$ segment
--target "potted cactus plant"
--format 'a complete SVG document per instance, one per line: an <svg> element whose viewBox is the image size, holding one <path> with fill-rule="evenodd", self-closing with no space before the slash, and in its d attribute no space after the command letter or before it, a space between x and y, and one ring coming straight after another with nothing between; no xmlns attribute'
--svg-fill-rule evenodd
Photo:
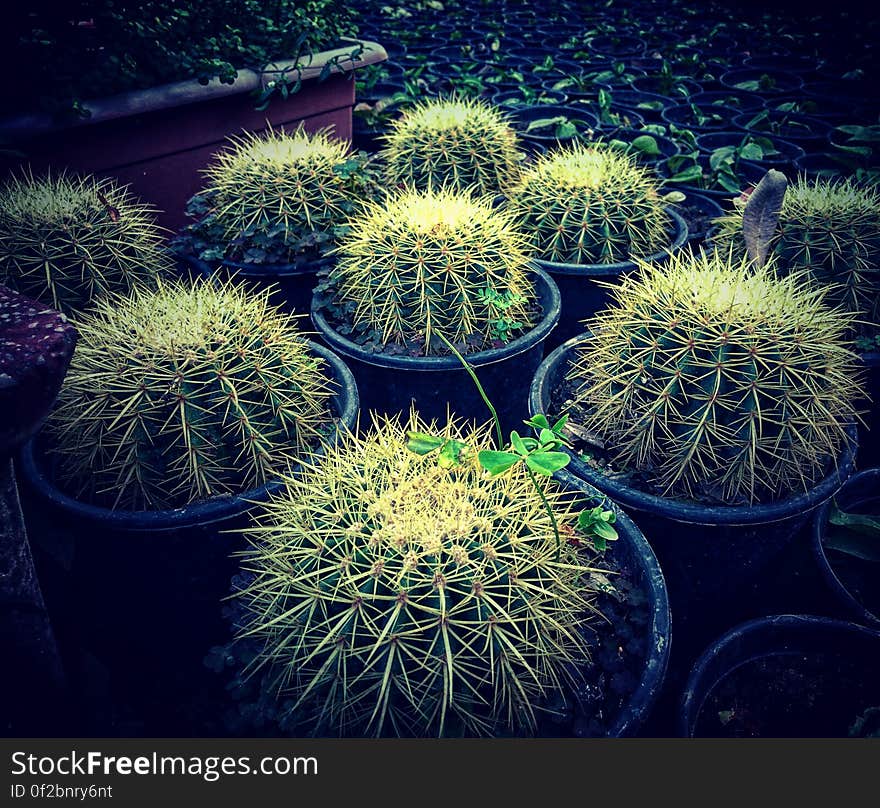
<svg viewBox="0 0 880 808"><path fill-rule="evenodd" d="M165 244L165 232L157 225L154 210L141 202L125 187L110 179L64 174L36 176L29 172L11 177L0 190L0 282L69 315L85 309L102 295L154 284L157 277L169 274L173 269L173 262Z"/></svg>
<svg viewBox="0 0 880 808"><path fill-rule="evenodd" d="M615 293L612 304L589 321L588 333L560 347L544 361L532 384L530 408L553 413L564 409L579 432L570 470L629 508L650 516L649 538L663 562L681 571L682 599L713 597L756 579L818 505L833 495L852 470L855 447L855 403L859 396L858 361L846 336L852 316L827 304L824 294L796 274L778 279L771 267L717 252L694 254L687 250L672 257L666 266L643 264L642 275L628 277Z"/></svg>
<svg viewBox="0 0 880 808"><path fill-rule="evenodd" d="M860 184L852 179L835 178L810 180L802 177L786 188L776 226L770 235L769 250L776 258L776 268L779 273L806 272L811 281L827 290L829 301L854 314L853 327L858 351L868 371L867 398L877 401L880 394L880 353L877 338L880 333L880 194L873 186ZM718 248L742 251L744 206L735 207L727 215L717 220L718 227L712 239ZM863 464L874 465L878 458L878 434L880 428L873 409L860 427L859 459Z"/></svg>
<svg viewBox="0 0 880 808"><path fill-rule="evenodd" d="M523 416L528 381L541 359L544 341L557 322L559 307L558 292L552 280L530 264L522 237L507 213L494 207L492 198L449 190L404 190L367 204L349 223L349 230L334 252L337 260L315 292L311 315L321 337L337 352L349 359L358 382L363 408L390 413L408 411L413 401L426 418L445 418L449 405L458 416L484 421L490 415L481 398L468 386L465 371L443 343L447 340L468 356L471 365L483 369L483 381L499 408L506 425L516 425Z"/></svg>
<svg viewBox="0 0 880 808"><path fill-rule="evenodd" d="M407 110L391 124L381 153L388 183L393 187L405 186L422 190L445 187L460 191L466 189L475 193L494 196L507 190L517 178L524 155L519 147L516 135L503 111L482 100L451 97L426 100Z"/></svg>
<svg viewBox="0 0 880 808"><path fill-rule="evenodd" d="M232 566L228 556L238 541L226 531L243 522L245 513L280 487L280 478L334 435L337 425L353 426L357 412L357 390L344 364L330 352L303 339L292 317L269 305L268 294L230 283L175 281L121 295L105 296L76 321L80 337L66 382L44 428L22 451L18 468L35 507L30 516L34 534L53 538L71 559L64 576L69 602L60 594L59 618L73 639L103 662L123 689L131 688L136 701L165 687L185 703L193 694L178 691L196 684L206 638L223 629L219 606Z"/></svg>
<svg viewBox="0 0 880 808"><path fill-rule="evenodd" d="M602 306L607 296L607 287L598 285L597 281L611 281L636 267L633 259L639 257L658 261L683 244L687 235L684 220L664 205L659 183L648 168L638 164L633 157L599 142L591 145L578 144L553 150L538 158L509 193L507 209L526 235L536 264L551 275L560 287L563 302L559 326L553 337L554 346L580 332L580 322Z"/></svg>
<svg viewBox="0 0 880 808"><path fill-rule="evenodd" d="M308 312L317 270L329 260L326 255L346 228L346 219L363 199L375 193L375 175L364 152L350 153L349 145L323 130L309 135L300 126L292 133L270 130L261 134L247 134L233 139L230 147L216 155L205 171L207 186L190 200L187 211L194 220L176 240L176 250L203 274L209 274L219 266L228 272L273 288L278 302L297 312Z"/></svg>
<svg viewBox="0 0 880 808"><path fill-rule="evenodd" d="M540 497L523 465L497 475L486 474L477 457L493 445L488 427L463 428L455 422L425 423L413 412L407 420L381 419L363 436L348 435L264 507L247 535L249 546L233 584L235 641L210 656L213 666L231 673L238 703L236 731L301 735L466 737L631 733L638 727L662 681L669 646L665 590L652 553L627 518L615 523L620 537L600 552L593 549L593 531L579 514L604 507L601 495L572 479L564 483L549 480ZM601 617L615 597L646 605L643 622L628 646L633 678L624 697L607 702L612 689L602 685L603 643L619 647L620 616ZM455 449L454 456L412 450L412 441L431 433ZM597 702L579 702L577 685L591 687ZM569 540L557 545L554 524Z"/></svg>

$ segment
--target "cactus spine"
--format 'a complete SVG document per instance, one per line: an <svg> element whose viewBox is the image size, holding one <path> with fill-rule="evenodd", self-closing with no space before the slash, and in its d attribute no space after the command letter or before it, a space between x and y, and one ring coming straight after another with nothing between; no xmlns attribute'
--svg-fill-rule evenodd
<svg viewBox="0 0 880 808"><path fill-rule="evenodd" d="M391 185L424 189L446 187L474 192L480 195L496 195L509 188L519 174L521 155L517 147L516 135L502 111L478 99L429 99L407 111L391 125L382 154L386 162L387 177Z"/></svg>
<svg viewBox="0 0 880 808"><path fill-rule="evenodd" d="M135 198L127 188L110 179L64 174L36 177L27 172L10 179L0 192L0 282L67 314L72 314L85 308L102 295L113 292L125 292L139 285L151 285L158 275L169 272L173 265L164 245L164 233L156 224L155 211Z"/></svg>
<svg viewBox="0 0 880 808"><path fill-rule="evenodd" d="M770 243L770 254L776 257L777 270L781 272L807 271L813 280L829 290L829 299L851 312L863 315L875 314L880 293L880 193L877 189L859 186L853 179L809 180L803 176L786 190L778 223ZM717 221L721 229L713 242L721 249L742 250L743 208L737 209Z"/></svg>
<svg viewBox="0 0 880 808"><path fill-rule="evenodd" d="M322 361L311 355L292 318L267 305L268 293L226 283L197 282L193 287L177 282L159 284L158 290L104 298L77 322L80 340L55 409L48 423L60 460L63 481L78 495L85 495L100 504L135 509L175 507L209 496L248 490L282 474L316 440L331 417L327 407L332 385L325 375Z"/></svg>
<svg viewBox="0 0 880 808"><path fill-rule="evenodd" d="M349 222L350 229L335 252L339 259L329 278L338 296L350 309L354 324L378 333L383 343L404 343L414 338L424 341L425 354L441 347L437 333L454 343L480 346L498 339L505 341L509 331L529 326L528 301L534 297L523 240L506 213L493 209L491 201L444 189L424 191L407 190L366 205L359 216Z"/></svg>
<svg viewBox="0 0 880 808"><path fill-rule="evenodd" d="M482 472L473 453L460 467L446 468L405 448L407 429L437 431L411 415L409 425L385 419L363 438L350 435L330 448L319 464L310 465L268 504L249 535L252 547L242 554L251 582L239 593L244 609L242 636L256 640L261 649L251 669L264 675L262 688L280 707L280 720L295 732L348 735L486 735L533 732L542 699L558 690L588 658L588 648L578 627L588 619L596 595L586 564L568 544L558 562L551 522L524 470L491 479ZM562 525L577 525L575 503L552 483L546 493ZM485 427L466 433L449 423L438 433L482 449L492 443Z"/></svg>
<svg viewBox="0 0 880 808"><path fill-rule="evenodd" d="M577 264L604 264L621 262L653 254L669 244L670 218L664 209L658 183L647 168L639 165L632 157L603 145L577 143L555 149L541 156L523 174L520 181L509 193L509 208L524 231L530 235L534 256L547 261Z"/></svg>
<svg viewBox="0 0 880 808"><path fill-rule="evenodd" d="M844 336L851 317L824 304L823 293L804 284L802 274L776 278L771 264L756 270L746 258L733 259L720 253L694 255L686 251L672 257L666 267L643 266L643 276L627 278L614 293L614 303L589 323L591 331L569 373L579 401L592 414L589 424L612 449L613 460L625 469L644 473L666 494L705 498L730 504L753 503L805 490L826 473L847 440L846 424L854 419L853 404L859 393L856 358Z"/></svg>

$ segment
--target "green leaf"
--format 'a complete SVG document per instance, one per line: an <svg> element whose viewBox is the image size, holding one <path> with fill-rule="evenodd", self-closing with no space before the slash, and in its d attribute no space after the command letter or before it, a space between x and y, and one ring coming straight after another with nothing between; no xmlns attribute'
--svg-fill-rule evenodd
<svg viewBox="0 0 880 808"><path fill-rule="evenodd" d="M592 529L595 534L606 540L614 540L618 538L618 534L615 528L610 523L600 520L593 523Z"/></svg>
<svg viewBox="0 0 880 808"><path fill-rule="evenodd" d="M756 142L744 144L739 153L742 159L751 160L761 160L764 156L764 149Z"/></svg>
<svg viewBox="0 0 880 808"><path fill-rule="evenodd" d="M543 428L549 428L550 426L549 422L545 415L540 413L537 413L530 418L524 421L525 424L539 430Z"/></svg>
<svg viewBox="0 0 880 808"><path fill-rule="evenodd" d="M550 476L555 472L567 466L570 460L570 456L566 453L549 451L550 452L540 452L530 455L526 460L526 464L532 471L546 476Z"/></svg>
<svg viewBox="0 0 880 808"><path fill-rule="evenodd" d="M702 167L699 165L693 165L679 172L668 178L668 182L690 183L698 180L703 176Z"/></svg>
<svg viewBox="0 0 880 808"><path fill-rule="evenodd" d="M670 203L679 203L685 201L687 198L685 194L679 191L670 191L663 196L663 200Z"/></svg>
<svg viewBox="0 0 880 808"><path fill-rule="evenodd" d="M540 430L538 441L543 445L549 445L556 446L558 442L558 436L553 430L545 428Z"/></svg>
<svg viewBox="0 0 880 808"><path fill-rule="evenodd" d="M479 452L478 457L478 463L494 477L505 472L522 459L517 455L510 452L489 450L484 450Z"/></svg>
<svg viewBox="0 0 880 808"><path fill-rule="evenodd" d="M510 436L511 444L516 452L521 456L525 457L528 453L528 450L522 439L516 431L511 431Z"/></svg>
<svg viewBox="0 0 880 808"><path fill-rule="evenodd" d="M661 153L655 138L649 135L642 135L637 137L632 141L631 146L648 155L659 156Z"/></svg>
<svg viewBox="0 0 880 808"><path fill-rule="evenodd" d="M566 414L560 417L551 427L552 431L558 436L561 436L562 432L568 421L570 415Z"/></svg>
<svg viewBox="0 0 880 808"><path fill-rule="evenodd" d="M441 437L413 431L407 431L407 448L414 453L421 455L426 455L438 449L444 445L445 439Z"/></svg>
<svg viewBox="0 0 880 808"><path fill-rule="evenodd" d="M457 466L461 464L461 456L462 452L466 447L465 443L452 439L448 439L443 445L438 460L438 466L445 468L449 468Z"/></svg>
<svg viewBox="0 0 880 808"><path fill-rule="evenodd" d="M555 134L558 139L566 139L574 137L577 133L577 127L570 121L564 121L557 126Z"/></svg>

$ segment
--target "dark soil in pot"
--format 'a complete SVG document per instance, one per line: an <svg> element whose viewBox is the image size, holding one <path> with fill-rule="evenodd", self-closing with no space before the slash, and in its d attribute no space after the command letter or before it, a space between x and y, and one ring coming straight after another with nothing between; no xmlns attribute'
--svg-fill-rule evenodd
<svg viewBox="0 0 880 808"><path fill-rule="evenodd" d="M715 219L723 214L724 210L718 202L706 195L697 192L687 191L685 201L674 203L673 208L687 222L688 234L687 242L695 245L702 242Z"/></svg>
<svg viewBox="0 0 880 808"><path fill-rule="evenodd" d="M705 133L697 136L696 143L699 150L705 154L710 154L721 146L732 146L737 147L744 142L754 141L761 145L761 141L766 140L772 149L766 149L762 158L750 158L750 161L766 169L773 168L783 171L790 168L794 165L794 161L805 154L804 150L799 146L776 136L768 135L755 135L745 132L724 131Z"/></svg>
<svg viewBox="0 0 880 808"><path fill-rule="evenodd" d="M859 734L859 722L869 719L880 703L880 681L875 674L880 651L880 632L852 623L805 615L778 615L755 620L735 627L706 649L694 667L684 693L680 723L681 733L688 737L752 737L775 738L844 737Z"/></svg>
<svg viewBox="0 0 880 808"><path fill-rule="evenodd" d="M742 68L727 71L718 78L722 85L734 91L743 90L756 93L764 97L770 97L798 92L803 87L804 81L798 74L777 70L766 70L750 68Z"/></svg>
<svg viewBox="0 0 880 808"><path fill-rule="evenodd" d="M698 106L695 101L693 104L684 103L668 106L662 112L663 119L666 123L695 132L705 132L729 129L736 114L728 108L716 105Z"/></svg>
<svg viewBox="0 0 880 808"><path fill-rule="evenodd" d="M830 124L815 117L771 109L767 109L757 113L744 113L733 118L733 126L757 135L782 138L799 146L807 152L819 150L827 146L831 128Z"/></svg>

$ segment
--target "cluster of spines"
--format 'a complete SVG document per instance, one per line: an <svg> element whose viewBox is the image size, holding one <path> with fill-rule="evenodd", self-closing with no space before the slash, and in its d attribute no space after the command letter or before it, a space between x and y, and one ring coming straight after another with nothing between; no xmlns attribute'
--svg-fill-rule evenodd
<svg viewBox="0 0 880 808"><path fill-rule="evenodd" d="M829 300L858 315L876 315L880 290L880 192L876 188L860 185L853 178L809 180L803 176L786 189L776 230L770 244L770 254L775 256L778 272L807 271L812 280L829 290ZM742 237L743 208L739 207L717 221L719 231L712 241L721 249L743 250Z"/></svg>
<svg viewBox="0 0 880 808"><path fill-rule="evenodd" d="M49 425L59 459L62 481L77 495L93 495L96 503L131 509L175 507L215 495L246 491L280 475L315 443L332 418L328 407L332 386L321 359L312 354L291 316L269 306L267 292L227 283L203 281L191 286L180 282L159 283L158 290L106 297L78 321L79 343Z"/></svg>
<svg viewBox="0 0 880 808"><path fill-rule="evenodd" d="M589 426L603 437L618 467L646 474L663 493L703 498L730 504L752 503L806 490L827 472L848 440L846 428L855 418L853 404L860 394L856 359L845 336L851 317L825 304L823 293L806 284L802 273L776 278L771 264L757 270L745 259L731 259L731 255L683 252L662 267L643 264L641 276L627 278L614 292L614 302L588 323L589 333L567 377L577 390L576 400L590 412Z"/></svg>
<svg viewBox="0 0 880 808"><path fill-rule="evenodd" d="M212 203L211 212L221 224L228 242L251 238L256 235L279 236L293 248L310 233L344 222L354 203L353 192L337 169L348 160L348 144L331 136L327 129L309 135L301 126L292 133L271 129L261 133L247 133L231 139L231 146L217 154L213 162L204 171L207 181L205 193Z"/></svg>
<svg viewBox="0 0 880 808"><path fill-rule="evenodd" d="M426 353L439 346L438 333L453 343L489 342L497 332L496 324L500 316L523 327L529 324L528 305L534 295L523 238L508 214L493 207L490 200L447 189L423 191L406 190L369 203L349 223L349 231L336 250L337 262L329 277L341 300L352 304L354 325L365 324L380 334L383 343L404 343L414 338L424 341Z"/></svg>
<svg viewBox="0 0 880 808"><path fill-rule="evenodd" d="M169 273L174 266L165 245L165 234L156 222L155 211L114 180L63 173L37 177L27 171L9 179L0 192L0 282L67 314L75 314L103 295L152 284L157 276Z"/></svg>
<svg viewBox="0 0 880 808"><path fill-rule="evenodd" d="M658 182L647 167L640 166L632 157L600 143L590 144L577 143L554 149L539 157L523 174L519 182L510 192L508 206L526 232L530 234L534 253L537 258L551 262L577 264L605 264L622 262L654 254L669 245L671 221L663 205Z"/></svg>
<svg viewBox="0 0 880 808"><path fill-rule="evenodd" d="M479 99L441 98L424 101L407 111L391 125L382 154L386 164L386 173L390 185L424 189L446 187L470 191L477 194L494 196L507 190L519 175L522 156L515 133L503 111Z"/></svg>
<svg viewBox="0 0 880 808"><path fill-rule="evenodd" d="M579 627L596 607L585 561L567 544L558 560L552 524L525 472L487 478L471 455L457 468L441 468L434 458L414 454L406 448L406 429L429 429L412 415L409 424L381 421L365 437L348 436L330 448L320 464L308 465L268 504L248 534L251 545L242 562L252 581L239 595L245 608L242 635L258 642L261 650L248 673L264 676L264 687L298 732L347 735L490 735L533 732L544 701L588 663L588 648ZM546 492L561 525L575 525L575 502L552 482ZM452 423L440 432L474 447L488 446L488 431L481 429L465 434Z"/></svg>

